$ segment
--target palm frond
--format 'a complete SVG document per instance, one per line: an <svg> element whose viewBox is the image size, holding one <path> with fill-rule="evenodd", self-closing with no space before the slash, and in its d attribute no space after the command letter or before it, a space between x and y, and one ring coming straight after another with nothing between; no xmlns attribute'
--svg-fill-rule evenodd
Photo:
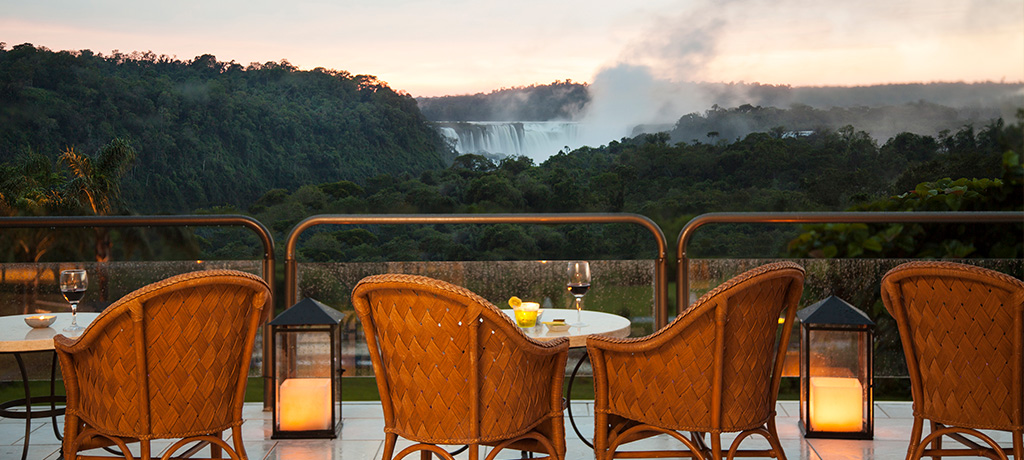
<svg viewBox="0 0 1024 460"><path fill-rule="evenodd" d="M69 147L59 156L59 162L68 168L74 178L81 178L89 182L93 175L93 168L92 163L89 157L80 154L75 151L74 147Z"/></svg>
<svg viewBox="0 0 1024 460"><path fill-rule="evenodd" d="M96 161L97 170L103 175L107 176L120 177L132 166L137 156L136 152L127 140L119 137L114 139L109 143L101 148Z"/></svg>

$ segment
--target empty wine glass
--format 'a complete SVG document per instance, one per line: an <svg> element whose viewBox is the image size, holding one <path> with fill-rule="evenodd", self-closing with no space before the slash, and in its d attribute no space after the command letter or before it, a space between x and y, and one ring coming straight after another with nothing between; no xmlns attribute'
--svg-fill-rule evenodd
<svg viewBox="0 0 1024 460"><path fill-rule="evenodd" d="M78 325L76 316L77 312L78 303L83 299L88 286L88 276L86 271L81 269L74 269L72 270L63 270L60 274L60 289L65 299L71 304L72 312L72 320L71 324L63 329L63 331L73 335L79 334L85 328Z"/></svg>
<svg viewBox="0 0 1024 460"><path fill-rule="evenodd" d="M569 292L575 297L575 304L577 311L577 322L570 326L581 327L588 325L583 323L581 317L581 312L583 307L582 298L590 288L591 280L588 261L573 261L568 263L568 280L567 285Z"/></svg>

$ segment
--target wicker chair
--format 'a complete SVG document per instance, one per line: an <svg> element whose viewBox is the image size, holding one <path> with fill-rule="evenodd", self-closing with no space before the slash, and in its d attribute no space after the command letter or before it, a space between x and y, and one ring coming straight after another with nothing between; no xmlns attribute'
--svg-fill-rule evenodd
<svg viewBox="0 0 1024 460"><path fill-rule="evenodd" d="M598 460L611 460L617 457L678 457L715 458L740 456L772 456L785 459L775 427L775 406L783 361L797 305L803 290L804 269L792 262L780 262L762 266L738 275L704 295L667 326L649 336L631 339L619 339L597 336L588 337L587 346L593 368L595 392L595 455ZM688 450L618 452L619 447L627 443L664 433L680 441ZM768 439L771 449L738 451L740 443L754 433ZM722 432L740 432L727 452L722 448L721 437ZM778 329L780 314L786 315L782 335ZM705 432L710 434L710 447L705 442ZM689 440L682 432L691 431Z"/></svg>
<svg viewBox="0 0 1024 460"><path fill-rule="evenodd" d="M945 262L910 262L892 269L882 278L882 301L897 323L908 367L914 404L914 420L907 458L912 459L927 456L971 455L1005 459L1009 453L1016 459L1024 458L1022 435L1024 428L1024 346L1022 342L1024 299L1024 282L1004 274L974 266ZM979 430L1008 430L1012 436L1012 449L1002 448L989 436ZM963 444L963 448L943 449L940 441L945 435ZM931 433L922 440L923 422L930 420ZM987 447L963 435L968 434L981 440Z"/></svg>
<svg viewBox="0 0 1024 460"><path fill-rule="evenodd" d="M103 311L78 338L55 336L55 346L61 363L67 398L63 452L66 459L99 457L79 453L100 447L116 446L123 454L117 458L132 458L128 443L139 442L139 458L151 459L151 441L155 439L180 439L165 450L164 458L169 458L191 442L209 442L212 458L220 458L223 450L233 459L246 459L240 431L242 408L251 354L263 307L269 300L269 288L261 278L246 273L224 270L211 270L183 274L146 286L123 297ZM223 432L230 429L234 447L222 440Z"/></svg>
<svg viewBox="0 0 1024 460"><path fill-rule="evenodd" d="M422 276L389 274L366 277L358 283L352 294L354 307L364 328L381 400L385 424L384 460L400 459L418 450L424 460L432 453L449 460L454 457L436 444L469 445L469 459L477 460L480 445L494 446L486 458L490 460L505 448L547 453L546 459L562 460L565 453L562 390L568 342L564 339L538 343L524 335L510 318L486 300L463 288ZM398 435L417 443L394 455Z"/></svg>

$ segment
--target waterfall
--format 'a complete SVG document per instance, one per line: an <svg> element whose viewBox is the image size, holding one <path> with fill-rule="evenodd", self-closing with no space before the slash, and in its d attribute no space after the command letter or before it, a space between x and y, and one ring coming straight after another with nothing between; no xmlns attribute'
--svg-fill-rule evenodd
<svg viewBox="0 0 1024 460"><path fill-rule="evenodd" d="M574 148L579 147L579 125L573 122L435 122L440 133L454 143L455 150L460 154L478 154L493 158L501 158L509 156L527 156L539 164L565 147Z"/></svg>

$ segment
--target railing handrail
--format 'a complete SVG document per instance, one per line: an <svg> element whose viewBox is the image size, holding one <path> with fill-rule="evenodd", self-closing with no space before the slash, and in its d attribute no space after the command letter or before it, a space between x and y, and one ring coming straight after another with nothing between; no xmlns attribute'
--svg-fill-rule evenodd
<svg viewBox="0 0 1024 460"><path fill-rule="evenodd" d="M252 230L260 240L264 250L264 279L273 287L274 240L271 233L260 221L248 216L238 215L143 215L141 216L30 216L0 217L0 228L35 228L58 227L66 228L81 227L178 227L201 226L239 226Z"/></svg>
<svg viewBox="0 0 1024 460"><path fill-rule="evenodd" d="M705 225L715 223L798 223L802 224L821 223L1024 223L1024 212L1002 212L783 212L761 213L757 212L741 213L708 213L699 215L690 220L681 230L677 242L677 316L687 307L689 290L687 245L697 229Z"/></svg>
<svg viewBox="0 0 1024 460"><path fill-rule="evenodd" d="M317 225L400 225L423 224L590 224L627 223L640 225L652 233L656 239L658 253L655 266L655 322L658 327L668 323L665 317L667 310L667 241L661 228L650 219L643 215L623 213L524 213L520 214L337 214L311 216L298 223L290 232L285 247L285 298L288 306L297 302L297 264L295 253L298 237L306 230Z"/></svg>
<svg viewBox="0 0 1024 460"><path fill-rule="evenodd" d="M0 228L35 228L58 227L66 228L81 227L178 227L201 226L239 226L252 230L260 240L264 250L264 279L273 287L273 279L274 241L271 233L261 222L249 216L239 215L144 215L140 216L28 216L0 217Z"/></svg>

